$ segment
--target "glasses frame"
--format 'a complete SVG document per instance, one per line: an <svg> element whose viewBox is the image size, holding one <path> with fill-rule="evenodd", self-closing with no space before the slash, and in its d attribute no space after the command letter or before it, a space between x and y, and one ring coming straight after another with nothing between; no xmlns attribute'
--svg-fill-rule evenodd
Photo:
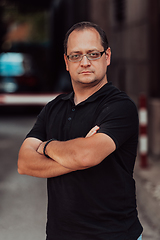
<svg viewBox="0 0 160 240"><path fill-rule="evenodd" d="M72 56L72 53L71 55L67 55L68 60L71 62L78 62L82 61L83 57L86 56L89 61L93 61L101 58L103 54L104 54L106 50L103 51L98 53L100 53L100 56L97 58L93 59L89 59L89 54L81 54L80 53L81 57L80 59L75 61L71 60L70 61L70 56ZM97 52L98 52L98 51L97 50ZM73 53L73 55L74 55L74 54ZM76 54L75 53L75 55L76 55Z"/></svg>

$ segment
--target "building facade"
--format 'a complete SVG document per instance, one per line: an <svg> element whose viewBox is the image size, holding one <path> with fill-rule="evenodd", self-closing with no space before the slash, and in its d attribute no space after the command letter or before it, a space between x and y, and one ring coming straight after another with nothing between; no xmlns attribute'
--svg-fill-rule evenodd
<svg viewBox="0 0 160 240"><path fill-rule="evenodd" d="M90 15L91 20L97 23L107 32L110 45L112 52L112 61L108 71L109 81L111 81L120 89L128 94L135 102L139 106L139 98L141 94L145 94L147 98L148 120L149 150L149 154L159 157L160 155L160 80L160 73L159 69L160 57L160 34L159 30L160 24L160 0L90 0L90 4L91 8Z"/></svg>

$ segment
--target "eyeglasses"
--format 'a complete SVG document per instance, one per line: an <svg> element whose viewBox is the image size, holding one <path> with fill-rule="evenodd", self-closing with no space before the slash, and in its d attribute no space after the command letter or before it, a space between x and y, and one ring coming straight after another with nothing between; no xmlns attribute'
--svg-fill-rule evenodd
<svg viewBox="0 0 160 240"><path fill-rule="evenodd" d="M86 56L88 60L92 60L90 61L100 59L102 56L104 52L105 54L105 50L101 52L99 52L97 51L86 54L75 54L67 55L68 60L72 62L78 62L82 60L84 56Z"/></svg>

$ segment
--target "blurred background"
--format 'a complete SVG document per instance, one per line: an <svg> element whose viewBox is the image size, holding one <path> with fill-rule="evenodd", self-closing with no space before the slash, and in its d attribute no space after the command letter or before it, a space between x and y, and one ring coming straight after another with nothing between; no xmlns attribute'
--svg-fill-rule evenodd
<svg viewBox="0 0 160 240"><path fill-rule="evenodd" d="M20 146L27 133L35 122L37 114L47 102L62 92L68 92L72 90L69 76L65 68L63 57L63 42L66 31L75 23L81 21L91 21L100 25L106 32L112 52L112 58L111 65L108 69L108 80L131 97L138 107L140 118L140 141L134 177L136 181L139 216L144 227L143 240L160 240L160 234L160 73L159 69L160 61L160 0L47 0L43 1L33 0L1 0L0 5L0 158L1 162L0 175L0 239L35 240L45 239L45 229L47 201L46 196L46 180L24 176L19 176L17 172L17 157Z"/></svg>

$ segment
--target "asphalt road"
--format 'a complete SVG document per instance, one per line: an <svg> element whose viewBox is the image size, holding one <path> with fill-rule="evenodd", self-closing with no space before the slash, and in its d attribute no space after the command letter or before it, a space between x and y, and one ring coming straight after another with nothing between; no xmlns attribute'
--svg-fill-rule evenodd
<svg viewBox="0 0 160 240"><path fill-rule="evenodd" d="M14 240L12 239L21 240L45 240L46 211L47 207L46 180L32 177L19 175L17 171L17 158L19 149L26 134L30 129L34 123L38 112L34 113L25 113L25 109L19 109L20 114L14 114L14 110L9 109L3 113L1 110L0 121L0 158L1 162L0 173L0 240ZM144 228L143 240L159 240L160 238L154 226L150 225L149 221L145 218L145 214L139 208L139 214L140 220Z"/></svg>

